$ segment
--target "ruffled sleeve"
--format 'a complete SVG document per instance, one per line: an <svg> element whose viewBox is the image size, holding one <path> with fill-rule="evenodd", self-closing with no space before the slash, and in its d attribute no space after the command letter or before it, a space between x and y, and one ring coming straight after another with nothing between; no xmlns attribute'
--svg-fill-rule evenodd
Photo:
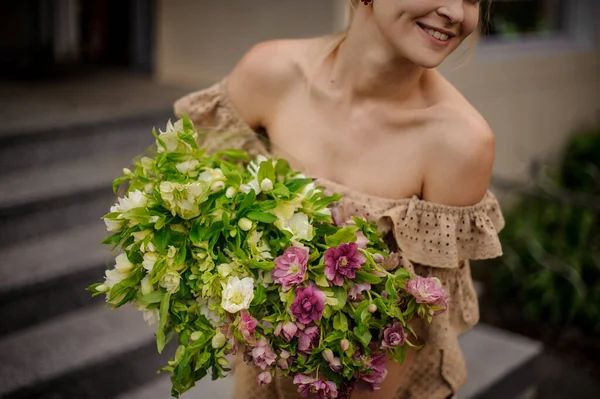
<svg viewBox="0 0 600 399"><path fill-rule="evenodd" d="M266 140L262 139L244 120L228 98L226 91L226 78L205 89L191 93L181 98L174 103L174 111L177 117L185 115L193 122L196 128L202 131L199 137L199 144L210 152L216 151L228 148L242 149L247 151L252 155L262 154L269 155Z"/></svg>
<svg viewBox="0 0 600 399"><path fill-rule="evenodd" d="M379 227L383 230L392 231L398 247L406 259L414 263L441 268L458 268L461 261L494 258L502 255L502 250L498 235L499 231L504 227L504 221L498 201L492 193L488 192L482 200L476 205L464 207L447 206L423 201L415 197L409 201L393 207L385 212L378 220Z"/></svg>

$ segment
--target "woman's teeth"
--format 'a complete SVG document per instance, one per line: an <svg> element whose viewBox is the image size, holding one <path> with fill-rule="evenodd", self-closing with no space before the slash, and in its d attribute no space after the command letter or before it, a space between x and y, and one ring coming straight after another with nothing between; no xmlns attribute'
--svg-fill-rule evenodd
<svg viewBox="0 0 600 399"><path fill-rule="evenodd" d="M431 36L437 39L442 41L446 41L449 39L449 35L430 29L425 28L424 30Z"/></svg>

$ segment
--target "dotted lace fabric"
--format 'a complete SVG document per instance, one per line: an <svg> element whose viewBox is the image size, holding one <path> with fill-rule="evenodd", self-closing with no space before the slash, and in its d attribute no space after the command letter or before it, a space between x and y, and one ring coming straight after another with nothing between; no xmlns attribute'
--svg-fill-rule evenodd
<svg viewBox="0 0 600 399"><path fill-rule="evenodd" d="M316 178L317 183L330 193L337 192L344 196L338 205L344 216L364 216L378 223L379 227L392 235L397 247L398 261L403 267L419 275L439 278L450 295L448 310L435 318L431 325L423 326L422 337L425 347L419 351L394 399L438 399L452 398L466 379L466 367L458 342L458 335L474 326L479 318L477 299L470 272L469 260L499 257L503 253L497 234L505 225L498 202L492 193L488 192L478 204L462 207L447 206L423 201L416 197L404 199L388 199L361 193L326 179ZM179 116L186 113L198 128L207 128L210 132L201 138L201 144L213 151L226 148L242 148L254 154L270 155L263 140L245 123L227 97L224 80L209 88L189 94L175 103L175 113ZM237 359L234 365L235 399L296 399L300 397L290 379L275 378L273 384L260 388L257 383L258 368L247 366Z"/></svg>

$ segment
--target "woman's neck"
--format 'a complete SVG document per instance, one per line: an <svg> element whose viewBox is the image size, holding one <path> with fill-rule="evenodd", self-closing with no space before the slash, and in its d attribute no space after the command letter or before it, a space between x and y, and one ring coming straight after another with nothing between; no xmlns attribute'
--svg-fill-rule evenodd
<svg viewBox="0 0 600 399"><path fill-rule="evenodd" d="M332 57L333 60L329 78L331 88L348 96L352 102L359 102L369 99L388 101L408 102L421 95L421 87L425 74L425 69L400 56L388 44L375 25L364 20L370 16L358 14L349 30L346 37Z"/></svg>

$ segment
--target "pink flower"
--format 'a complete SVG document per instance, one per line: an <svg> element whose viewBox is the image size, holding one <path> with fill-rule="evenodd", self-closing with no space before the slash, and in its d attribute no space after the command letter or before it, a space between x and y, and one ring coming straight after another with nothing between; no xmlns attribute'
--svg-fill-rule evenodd
<svg viewBox="0 0 600 399"><path fill-rule="evenodd" d="M274 336L282 336L289 343L296 335L298 328L295 322L288 321L284 323L282 322L278 324L274 332Z"/></svg>
<svg viewBox="0 0 600 399"><path fill-rule="evenodd" d="M297 318L300 323L304 324L308 324L314 321L321 320L324 308L326 296L324 292L313 286L309 286L307 287L298 287L295 292L296 297L290 307L290 310L293 316Z"/></svg>
<svg viewBox="0 0 600 399"><path fill-rule="evenodd" d="M253 360L254 364L258 366L264 370L266 369L275 362L277 357L271 348L267 340L263 337L261 337L256 347L253 348L251 353Z"/></svg>
<svg viewBox="0 0 600 399"><path fill-rule="evenodd" d="M359 297L359 296L363 291L367 291L371 289L371 285L368 283L360 283L352 285L348 291L348 299L352 301L356 301Z"/></svg>
<svg viewBox="0 0 600 399"><path fill-rule="evenodd" d="M337 372L341 371L342 367L341 361L340 358L334 356L334 354L332 350L327 348L322 353L323 358L329 363L329 367L334 371Z"/></svg>
<svg viewBox="0 0 600 399"><path fill-rule="evenodd" d="M293 384L299 385L298 390L301 397L308 397L311 393L321 399L330 398L338 398L337 386L332 382L314 378L315 377L299 374L297 374L293 380Z"/></svg>
<svg viewBox="0 0 600 399"><path fill-rule="evenodd" d="M283 254L275 259L275 266L272 272L273 282L283 285L283 291L288 291L293 286L300 284L305 278L307 268L309 249L305 247L301 248L292 246L286 249Z"/></svg>
<svg viewBox="0 0 600 399"><path fill-rule="evenodd" d="M254 339L255 329L258 323L256 319L252 317L250 313L246 310L242 310L240 315L239 330L242 336L246 342L253 342Z"/></svg>
<svg viewBox="0 0 600 399"><path fill-rule="evenodd" d="M355 233L357 238L356 243L357 244L359 248L365 249L366 248L369 241L362 231L359 230Z"/></svg>
<svg viewBox="0 0 600 399"><path fill-rule="evenodd" d="M400 322L395 322L392 326L385 329L384 332L384 338L382 344L382 348L392 349L398 346L404 345L406 337L406 335L402 325Z"/></svg>
<svg viewBox="0 0 600 399"><path fill-rule="evenodd" d="M261 373L260 373L257 378L258 380L258 384L261 386L267 385L271 383L272 381L272 376L270 371L265 371Z"/></svg>
<svg viewBox="0 0 600 399"><path fill-rule="evenodd" d="M366 261L363 255L358 252L358 245L353 242L348 243L343 243L336 247L328 248L325 253L325 275L334 285L341 286L343 285L343 278L346 277L352 279L356 277L356 271Z"/></svg>
<svg viewBox="0 0 600 399"><path fill-rule="evenodd" d="M277 364L281 369L286 370L289 368L288 361L290 354L289 352L285 350L281 350L279 360L278 358Z"/></svg>
<svg viewBox="0 0 600 399"><path fill-rule="evenodd" d="M424 304L443 306L445 307L445 304L448 296L442 287L441 281L437 278L433 277L422 278L424 277L417 277L408 281L406 291L416 298L417 303Z"/></svg>
<svg viewBox="0 0 600 399"><path fill-rule="evenodd" d="M319 341L320 337L320 328L314 325L313 326L307 327L303 330L298 330L298 351L306 353L310 353L314 347L318 346Z"/></svg>
<svg viewBox="0 0 600 399"><path fill-rule="evenodd" d="M359 380L356 386L357 390L371 392L380 389L382 383L385 379L387 375L387 370L385 364L386 355L382 353L373 353L369 356L361 354L360 359L365 366L366 370L365 372L359 372L358 375Z"/></svg>

